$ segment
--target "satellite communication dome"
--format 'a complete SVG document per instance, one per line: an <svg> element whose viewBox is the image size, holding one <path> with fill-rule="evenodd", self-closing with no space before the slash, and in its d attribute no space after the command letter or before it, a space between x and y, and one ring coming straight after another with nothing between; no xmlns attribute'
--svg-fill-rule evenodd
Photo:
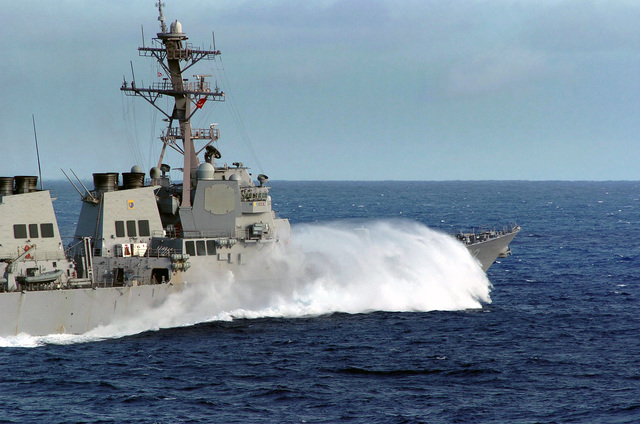
<svg viewBox="0 0 640 424"><path fill-rule="evenodd" d="M162 173L161 172L160 168L156 167L152 167L149 173L151 178L156 179L161 178Z"/></svg>
<svg viewBox="0 0 640 424"><path fill-rule="evenodd" d="M174 34L182 34L182 26L180 22L176 20L170 25L170 32Z"/></svg>
<svg viewBox="0 0 640 424"><path fill-rule="evenodd" d="M200 164L197 170L197 179L206 181L209 180L213 180L214 178L215 169L213 165L209 163L205 162L201 164Z"/></svg>

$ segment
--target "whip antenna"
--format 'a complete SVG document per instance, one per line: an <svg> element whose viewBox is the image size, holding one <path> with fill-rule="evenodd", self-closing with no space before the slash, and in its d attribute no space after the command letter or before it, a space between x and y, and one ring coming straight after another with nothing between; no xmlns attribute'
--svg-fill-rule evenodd
<svg viewBox="0 0 640 424"><path fill-rule="evenodd" d="M43 184L41 171L41 167L39 155L39 150L38 146L36 129L35 118L33 114L32 115L33 126L34 132L35 144L36 150L38 167L38 171L40 182L40 190L43 190Z"/></svg>

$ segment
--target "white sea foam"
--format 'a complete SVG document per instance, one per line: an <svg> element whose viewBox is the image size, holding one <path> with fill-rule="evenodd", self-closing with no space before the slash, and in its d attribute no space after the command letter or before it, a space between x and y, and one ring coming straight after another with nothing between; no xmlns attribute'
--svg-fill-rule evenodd
<svg viewBox="0 0 640 424"><path fill-rule="evenodd" d="M291 242L282 248L271 250L265 254L261 263L243 266L243 275L206 275L204 269L196 278L202 282L189 284L187 289L171 296L160 307L146 311L134 319L120 320L82 335L55 335L36 337L24 335L0 339L0 346L36 346L46 343L62 344L91 341L134 334L149 330L190 325L202 322L239 318L315 316L335 312L359 313L375 311L414 311L477 309L490 301L491 283L464 246L451 237L416 223L402 221L366 223L366 228L355 231L353 224L343 223L300 225L294 227ZM265 265L269 267L269 275L264 274Z"/></svg>

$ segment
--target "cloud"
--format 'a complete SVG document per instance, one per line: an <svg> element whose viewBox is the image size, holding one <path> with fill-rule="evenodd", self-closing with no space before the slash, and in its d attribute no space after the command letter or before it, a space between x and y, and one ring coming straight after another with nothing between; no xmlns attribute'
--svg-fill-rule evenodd
<svg viewBox="0 0 640 424"><path fill-rule="evenodd" d="M502 90L506 88L534 81L540 79L548 72L547 57L543 52L526 50L508 47L479 53L474 57L467 61L454 65L448 76L448 92L455 94L475 94Z"/></svg>
<svg viewBox="0 0 640 424"><path fill-rule="evenodd" d="M626 49L638 49L640 45L640 6L637 2L623 1L598 1L568 0L534 7L529 10L528 18L520 33L520 40L525 44L534 48L540 48L548 51L579 52L608 51Z"/></svg>

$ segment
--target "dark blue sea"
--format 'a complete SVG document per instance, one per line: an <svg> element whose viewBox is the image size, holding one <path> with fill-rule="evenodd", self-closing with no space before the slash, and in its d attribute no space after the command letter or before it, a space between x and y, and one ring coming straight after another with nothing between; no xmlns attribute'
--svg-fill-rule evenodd
<svg viewBox="0 0 640 424"><path fill-rule="evenodd" d="M113 333L103 337L77 336L18 337L0 339L0 423L539 423L640 423L640 182L272 182L271 195L277 215L291 219L295 235L338 255L325 257L326 276L313 280L313 290L287 298L251 309L255 302L202 316L202 322L171 328L152 328L148 331ZM461 259L431 231L450 233L475 227L500 228L515 222L523 228L511 245L513 255L494 264L487 273L488 280L462 270ZM54 183L55 205L63 234L71 236L80 208L79 195L66 183ZM358 252L340 229L347 227L370 227L377 247L393 261L379 260L378 250ZM420 247L424 240L433 240L436 245Z"/></svg>

